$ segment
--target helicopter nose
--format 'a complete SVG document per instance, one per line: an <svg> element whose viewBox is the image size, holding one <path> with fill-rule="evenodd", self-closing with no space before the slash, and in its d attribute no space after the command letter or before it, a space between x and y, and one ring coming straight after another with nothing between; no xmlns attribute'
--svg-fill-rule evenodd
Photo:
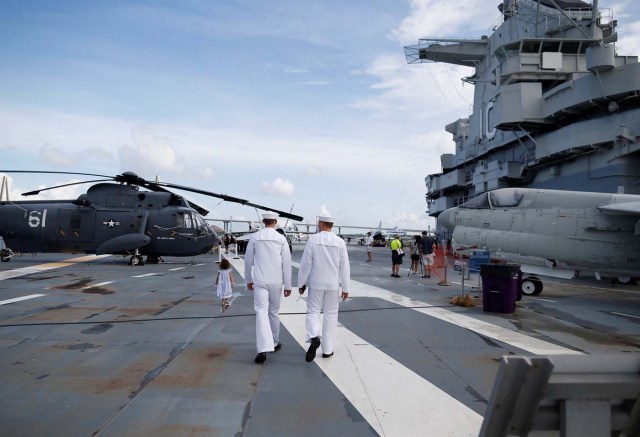
<svg viewBox="0 0 640 437"><path fill-rule="evenodd" d="M450 208L440 213L437 219L437 225L444 228L449 231L452 231L454 227L454 218L457 208Z"/></svg>

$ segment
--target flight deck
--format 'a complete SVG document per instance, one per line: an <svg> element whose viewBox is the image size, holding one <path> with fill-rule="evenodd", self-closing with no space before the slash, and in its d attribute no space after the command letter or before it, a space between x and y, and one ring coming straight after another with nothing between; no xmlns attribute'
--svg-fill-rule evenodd
<svg viewBox="0 0 640 437"><path fill-rule="evenodd" d="M189 258L166 257L163 263L132 267L119 257L58 254L22 255L0 265L0 418L5 436L55 435L264 436L408 435L478 436L502 355L627 355L640 353L640 287L586 278L572 281L546 280L544 295L523 297L513 314L486 313L480 304L467 308L450 305L450 299L462 293L462 274L448 271L449 286L439 286L440 277L425 278L408 274L408 259L404 262L400 278L392 278L389 248L374 248L374 261L368 264L364 246L349 245L352 289L348 300L340 304L338 343L333 357L306 363L304 337L306 295L299 299L296 288L281 304L281 350L268 354L265 364L255 364L255 321L252 296L243 283L243 256L225 255L231 261L236 282L230 308L224 312L215 294L216 253ZM304 244L293 244L294 284ZM476 296L477 274L463 280L468 292Z"/></svg>

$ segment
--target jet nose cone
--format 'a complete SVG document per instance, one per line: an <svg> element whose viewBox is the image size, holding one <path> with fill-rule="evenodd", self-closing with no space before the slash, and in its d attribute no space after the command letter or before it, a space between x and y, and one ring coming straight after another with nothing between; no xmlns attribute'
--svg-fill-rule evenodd
<svg viewBox="0 0 640 437"><path fill-rule="evenodd" d="M438 216L437 221L438 226L440 226L452 232L454 226L453 219L454 213L457 208L451 208L444 211Z"/></svg>

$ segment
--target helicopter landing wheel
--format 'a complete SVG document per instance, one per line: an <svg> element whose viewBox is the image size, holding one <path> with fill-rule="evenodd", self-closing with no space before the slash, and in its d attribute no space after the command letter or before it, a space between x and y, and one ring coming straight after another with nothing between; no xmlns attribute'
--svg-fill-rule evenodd
<svg viewBox="0 0 640 437"><path fill-rule="evenodd" d="M0 260L3 262L9 262L12 257L15 256L15 253L10 250L11 249L0 249Z"/></svg>
<svg viewBox="0 0 640 437"><path fill-rule="evenodd" d="M135 255L131 257L128 264L131 266L135 266L140 265L140 266L144 265L144 262L142 256L138 255Z"/></svg>

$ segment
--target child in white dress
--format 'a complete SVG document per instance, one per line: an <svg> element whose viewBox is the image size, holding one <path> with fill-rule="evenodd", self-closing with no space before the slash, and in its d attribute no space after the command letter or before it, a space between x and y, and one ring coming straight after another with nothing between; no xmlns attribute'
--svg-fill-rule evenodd
<svg viewBox="0 0 640 437"><path fill-rule="evenodd" d="M232 287L234 284L230 262L226 259L224 259L220 262L218 274L216 280L217 292L217 296L222 299L222 308L229 308L229 299L232 295Z"/></svg>

